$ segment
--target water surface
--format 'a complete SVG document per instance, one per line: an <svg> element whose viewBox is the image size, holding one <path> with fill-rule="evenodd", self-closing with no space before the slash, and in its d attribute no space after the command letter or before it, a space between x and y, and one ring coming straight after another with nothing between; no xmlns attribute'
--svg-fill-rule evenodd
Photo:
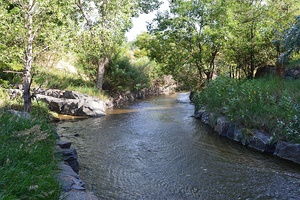
<svg viewBox="0 0 300 200"><path fill-rule="evenodd" d="M137 102L123 109L117 109L110 111L106 117L88 119L75 122L67 122L59 125L59 134L73 141L79 155L80 175L85 182L88 189L94 192L99 199L204 199L294 199L300 199L300 170L299 166L288 163L274 157L261 154L220 137L210 128L191 116L194 110L193 105L188 103L188 94L182 93L170 96L163 96L152 98L146 101Z"/></svg>

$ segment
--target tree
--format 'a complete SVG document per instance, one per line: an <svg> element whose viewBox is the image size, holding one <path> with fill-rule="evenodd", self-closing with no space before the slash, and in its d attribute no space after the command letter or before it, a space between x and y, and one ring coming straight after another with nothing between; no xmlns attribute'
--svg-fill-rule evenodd
<svg viewBox="0 0 300 200"><path fill-rule="evenodd" d="M217 55L222 47L225 35L225 33L222 28L226 22L226 5L224 0L213 0L190 1L178 0L170 2L170 12L159 13L153 23L149 25L148 29L150 34L154 36L159 42L158 47L159 51L164 50L161 54L156 53L156 55L160 56L159 61L164 63L166 67L170 69L175 77L181 76L183 71L190 73L189 77L192 77L196 74L198 81L201 85L206 76L210 80L215 70L215 60ZM185 76L181 79L186 79Z"/></svg>
<svg viewBox="0 0 300 200"><path fill-rule="evenodd" d="M230 31L228 33L224 55L225 64L230 66L230 75L240 76L243 75L249 78L253 77L256 68L264 66L268 64L275 65L280 49L275 45L280 39L280 33L285 29L295 13L295 9L298 5L294 1L288 0L274 0L270 1L251 0L247 1L233 1L228 10L228 27Z"/></svg>
<svg viewBox="0 0 300 200"><path fill-rule="evenodd" d="M287 32L283 40L282 41L282 48L286 51L281 55L280 60L283 63L287 63L290 57L293 53L299 53L300 49L300 16L297 16L294 21L290 28Z"/></svg>
<svg viewBox="0 0 300 200"><path fill-rule="evenodd" d="M291 0L276 0L272 1L252 0L243 1L237 0L232 1L222 0L209 0L191 1L178 0L170 2L170 12L164 13L160 13L148 29L150 35L155 38L156 42L152 40L151 53L158 61L163 63L175 76L181 74L188 69L191 78L195 73L196 68L200 84L205 79L210 80L215 72L228 72L231 77L245 77L252 78L257 67L275 63L278 54L277 49L272 42L278 38L278 33L282 31L293 15L295 15L295 9L300 6ZM141 42L137 42L142 46Z"/></svg>
<svg viewBox="0 0 300 200"><path fill-rule="evenodd" d="M158 7L161 3L157 0L148 1L140 0L139 1L133 0L103 0L99 1L93 0L77 0L76 4L81 14L83 21L84 28L81 33L79 39L81 46L80 48L85 60L87 60L90 65L96 66L97 70L96 75L96 86L101 92L102 88L105 69L108 65L111 58L118 47L125 39L125 33L131 26L131 17L143 12L148 12Z"/></svg>
<svg viewBox="0 0 300 200"><path fill-rule="evenodd" d="M35 58L45 51L53 47L56 41L64 37L65 35L63 30L69 30L64 28L67 23L68 16L67 12L72 10L69 1L43 0L5 0L1 2L5 12L1 16L2 26L6 27L5 33L8 37L6 39L1 36L1 42L5 43L7 50L12 50L12 55L6 54L6 62L11 62L22 63L23 67L24 109L25 112L30 112L32 104L31 100L32 100L30 89L32 81L32 76L31 72Z"/></svg>

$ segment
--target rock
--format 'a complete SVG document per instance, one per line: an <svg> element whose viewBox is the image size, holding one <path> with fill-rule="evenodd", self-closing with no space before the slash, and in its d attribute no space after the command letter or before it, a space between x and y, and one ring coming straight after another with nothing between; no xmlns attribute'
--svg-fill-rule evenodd
<svg viewBox="0 0 300 200"><path fill-rule="evenodd" d="M62 156L64 161L68 163L75 173L76 171L77 175L79 171L79 166L77 153L76 149L72 149L73 148L69 149L63 149L61 150Z"/></svg>
<svg viewBox="0 0 300 200"><path fill-rule="evenodd" d="M282 141L279 141L276 146L276 148L274 154L281 158L294 162L300 164L300 144L293 144Z"/></svg>
<svg viewBox="0 0 300 200"><path fill-rule="evenodd" d="M212 127L215 127L217 124L216 115L213 113L209 113L208 120L208 125Z"/></svg>
<svg viewBox="0 0 300 200"><path fill-rule="evenodd" d="M247 129L243 129L242 132L241 138L240 142L245 146L248 146L251 136L248 132L248 130Z"/></svg>
<svg viewBox="0 0 300 200"><path fill-rule="evenodd" d="M205 112L203 113L202 113L201 117L201 121L206 124L209 124L209 113Z"/></svg>
<svg viewBox="0 0 300 200"><path fill-rule="evenodd" d="M239 142L248 147L266 153L272 153L280 158L288 160L298 164L300 164L300 144L294 144L282 141L277 142L277 144L272 144L272 137L264 132L257 130L251 130L245 127L237 128L236 124L231 124L226 117L219 117L214 125L214 116L212 113L208 113L203 109L199 109L201 110L196 111L194 115L195 118L200 119L204 123L212 127L220 135L224 136L237 142Z"/></svg>
<svg viewBox="0 0 300 200"><path fill-rule="evenodd" d="M62 192L60 196L59 200L98 200L98 198L91 192L86 190L84 182L81 180L78 174L79 167L78 162L78 158L77 154L76 149L74 149L70 148L71 144L71 142L58 140L57 143L56 150L60 153L62 154L62 159L65 161L60 162L58 167L60 171L59 172L57 176L57 178L60 183L62 188Z"/></svg>
<svg viewBox="0 0 300 200"><path fill-rule="evenodd" d="M203 114L205 113L205 110L201 109L197 111L194 113L195 118L197 119L201 119Z"/></svg>
<svg viewBox="0 0 300 200"><path fill-rule="evenodd" d="M218 134L224 136L224 137L226 136L230 126L230 124L229 120L225 117L220 117L217 119L217 123L214 129L217 133L218 131Z"/></svg>
<svg viewBox="0 0 300 200"><path fill-rule="evenodd" d="M250 139L248 147L255 149L262 152L273 153L275 150L275 145L272 145L271 142L272 137L267 135L267 134L257 130L256 129L253 133L253 135Z"/></svg>
<svg viewBox="0 0 300 200"><path fill-rule="evenodd" d="M60 137L57 131L54 132L56 133L54 133L57 140L61 139L60 138Z"/></svg>
<svg viewBox="0 0 300 200"><path fill-rule="evenodd" d="M289 69L286 70L285 77L287 79L299 79L300 71L300 66L299 66Z"/></svg>
<svg viewBox="0 0 300 200"><path fill-rule="evenodd" d="M191 91L189 95L189 98L190 102L194 102L195 91Z"/></svg>
<svg viewBox="0 0 300 200"><path fill-rule="evenodd" d="M69 93L64 97L68 97L72 98L72 99L60 98L58 98L62 95L54 94L59 97L55 97L40 94L36 95L38 100L42 100L49 104L49 108L50 110L60 114L72 115L79 116L88 116L97 117L105 115L105 111L106 107L105 103L101 100L96 98L77 95L79 96L73 95L76 93ZM73 99L75 97L78 97L78 99Z"/></svg>
<svg viewBox="0 0 300 200"><path fill-rule="evenodd" d="M73 142L67 141L58 140L56 144L59 146L61 147L59 148L65 149L69 149L72 143Z"/></svg>
<svg viewBox="0 0 300 200"><path fill-rule="evenodd" d="M74 99L78 99L86 97L88 97L80 93L72 91L66 91L64 92L63 92L61 97L58 98Z"/></svg>
<svg viewBox="0 0 300 200"><path fill-rule="evenodd" d="M76 199L81 200L96 200L98 199L93 193L86 190L84 186L84 182L79 178L78 174L75 173L69 165L63 162L59 163L59 167L61 171L58 175L58 179L62 185L63 194L61 195L60 199L66 200L72 200Z"/></svg>
<svg viewBox="0 0 300 200"><path fill-rule="evenodd" d="M31 118L30 114L26 112L24 112L13 110L8 110L6 111L12 114L17 116L17 117L29 119Z"/></svg>
<svg viewBox="0 0 300 200"><path fill-rule="evenodd" d="M67 162L62 161L62 162L59 163L60 174L59 172L59 174L63 176L69 176L77 178L75 179L80 179L79 175L73 171L73 169L69 166Z"/></svg>
<svg viewBox="0 0 300 200"><path fill-rule="evenodd" d="M234 134L233 140L237 142L241 142L242 141L244 136L243 131L244 130L240 129L235 128L234 131L233 135Z"/></svg>
<svg viewBox="0 0 300 200"><path fill-rule="evenodd" d="M226 134L226 137L230 139L234 140L235 136L236 125L232 124L231 123Z"/></svg>
<svg viewBox="0 0 300 200"><path fill-rule="evenodd" d="M186 94L185 92L185 95L178 95L176 99L176 102L181 103L186 103L190 104L191 102L189 98Z"/></svg>
<svg viewBox="0 0 300 200"><path fill-rule="evenodd" d="M92 192L88 192L82 191L72 190L74 191L71 191L67 193L61 197L61 200L63 199L64 200L98 200L98 199Z"/></svg>
<svg viewBox="0 0 300 200"><path fill-rule="evenodd" d="M114 101L111 100L106 100L105 102L106 108L109 108L107 109L112 108L114 107L114 106L112 102Z"/></svg>
<svg viewBox="0 0 300 200"><path fill-rule="evenodd" d="M77 183L81 183L81 186L84 186L83 182L80 179L78 175L73 170L69 165L63 162L61 162L59 166L59 167L61 171L58 175L58 179L62 185L62 190L66 192L72 190L72 186Z"/></svg>
<svg viewBox="0 0 300 200"><path fill-rule="evenodd" d="M21 98L23 95L23 91L20 89L8 89L5 91L7 91L9 96L11 100L18 98Z"/></svg>
<svg viewBox="0 0 300 200"><path fill-rule="evenodd" d="M96 116L101 116L105 115L105 112L106 106L104 102L95 98L86 98L84 101L82 108L82 112L81 110L78 111L79 115L84 115L93 116L98 117Z"/></svg>

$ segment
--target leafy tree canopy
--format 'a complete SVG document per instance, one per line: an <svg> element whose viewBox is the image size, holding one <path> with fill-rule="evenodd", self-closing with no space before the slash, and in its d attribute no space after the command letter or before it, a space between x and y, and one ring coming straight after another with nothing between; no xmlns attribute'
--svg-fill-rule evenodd
<svg viewBox="0 0 300 200"><path fill-rule="evenodd" d="M300 49L300 16L297 16L294 21L291 27L287 31L287 32L282 41L282 48L286 51L280 56L281 62L287 62L292 53L299 53Z"/></svg>

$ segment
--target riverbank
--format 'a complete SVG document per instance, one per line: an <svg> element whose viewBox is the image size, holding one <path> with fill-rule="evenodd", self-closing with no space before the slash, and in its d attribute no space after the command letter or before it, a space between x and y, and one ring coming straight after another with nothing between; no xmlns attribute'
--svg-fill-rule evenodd
<svg viewBox="0 0 300 200"><path fill-rule="evenodd" d="M55 129L52 125L46 122L45 118L41 118L40 115L36 115L39 111L34 107L31 115L16 111L8 112L1 109L0 113L0 175L1 179L0 184L0 199L18 199L22 200L33 199L59 199L61 192L61 188L57 178L57 165L60 159L54 151L54 147L56 142Z"/></svg>
<svg viewBox="0 0 300 200"><path fill-rule="evenodd" d="M57 152L61 154L62 158L62 160L59 164L59 168L60 170L58 176L57 176L60 184L62 188L62 192L60 196L60 200L98 200L98 199L93 193L89 191L85 188L85 184L82 180L79 175L79 168L77 152L75 148L71 148L71 146L72 142L68 141L65 141L58 139L56 148Z"/></svg>
<svg viewBox="0 0 300 200"><path fill-rule="evenodd" d="M194 100L196 108L195 116L200 119L205 123L209 125L222 136L229 138L251 148L264 152L272 154L284 159L300 164L300 133L299 135L300 125L299 99L300 93L296 89L300 80L280 80L275 78L271 78L250 80L237 80L226 78L219 78L207 85L204 91L198 93L194 96Z"/></svg>
<svg viewBox="0 0 300 200"><path fill-rule="evenodd" d="M0 101L1 105L0 117L6 118L9 123L5 123L5 120L1 120L1 133L4 132L7 134L1 134L1 149L0 165L1 177L5 177L0 184L0 199L10 198L25 199L35 199L36 196L44 197L48 199L88 199L97 199L93 194L85 189L84 184L78 175L78 164L75 168L70 162L78 163L77 158L76 149L68 147L56 145L56 139L52 136L57 136L55 129L51 124L53 118L60 118L55 115L50 117L48 107L63 114L63 118L69 118L70 115L65 116L64 114L77 114L71 118L98 116L104 116L106 107L118 107L128 102L133 101L138 98L143 98L150 95L173 92L176 86L172 82L164 87L157 86L151 89L142 89L132 93L117 93L110 103L74 91L52 90L44 90L38 89L33 92L37 100L45 99L45 103L41 101L34 101L33 109L31 114L25 114L16 110L22 110L22 106L19 102L22 96L22 90L16 89L11 89L5 90L1 88L0 93L2 97ZM39 133L43 133L46 128L47 136L47 142L42 142L38 145L41 152L31 154L32 157L43 157L42 161L48 159L44 164L36 160L32 161L26 154L20 160L18 155L23 155L24 144L30 142L34 143ZM36 176L34 173L40 166L40 172L39 177L49 177L51 173L53 177L42 179L53 185L44 190L36 181L28 181L29 186L20 182ZM22 138L16 142L13 138L18 136L19 131L25 131L28 137ZM31 166L25 172L23 166L17 163L25 163L29 162ZM43 147L47 149L56 147L53 153L53 149L49 150L47 156L42 154ZM18 173L27 174L23 179L14 180ZM7 147L10 143L14 144L18 143L17 146L13 146ZM28 146L25 150L30 152L32 147ZM7 112L8 109L16 109L11 111L12 113ZM45 164L50 168L44 168ZM62 155L63 162L60 161ZM52 166L48 162L53 164ZM58 180L54 179L58 177Z"/></svg>
<svg viewBox="0 0 300 200"><path fill-rule="evenodd" d="M97 200L93 193L85 189L84 183L79 176L79 168L76 149L71 148L71 142L61 141L56 132L56 127L46 120L47 115L44 115L45 118L36 117L35 113L30 115L19 111L11 110L6 111L0 110L0 125L1 129L0 140L0 174L1 178L0 187L0 199L41 199L88 200Z"/></svg>
<svg viewBox="0 0 300 200"><path fill-rule="evenodd" d="M252 149L259 151L264 153L271 154L278 157L295 163L300 165L300 144L294 144L284 141L280 141L274 142L272 137L269 134L262 131L253 129L249 129L245 127L241 127L235 124L230 122L227 118L223 116L219 117L212 113L207 112L204 110L199 110L195 112L195 118L200 119L204 123L211 127L221 136L237 142Z"/></svg>

